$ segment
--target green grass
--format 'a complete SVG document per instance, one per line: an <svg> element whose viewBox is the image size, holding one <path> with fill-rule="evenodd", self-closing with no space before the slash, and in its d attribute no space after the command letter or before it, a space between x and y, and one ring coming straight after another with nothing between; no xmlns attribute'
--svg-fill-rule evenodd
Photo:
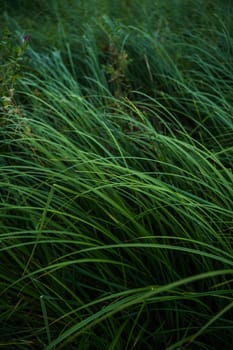
<svg viewBox="0 0 233 350"><path fill-rule="evenodd" d="M167 350L190 349L217 350L221 347L232 349L233 306L232 289L233 275L232 212L233 207L232 86L233 82L232 59L232 34L231 23L227 21L227 3L225 9L217 3L210 9L211 2L195 2L192 21L181 22L188 10L179 1L173 7L163 1L153 8L150 1L144 1L140 10L136 2L104 2L93 11L85 2L74 2L73 11L67 6L55 1L50 8L42 0L40 4L45 26L39 32L35 30L36 22L27 12L35 11L34 5L26 8L24 16L17 5L14 9L5 4L4 21L15 30L16 36L25 31L31 34L30 63L24 75L18 82L13 107L1 112L0 170L0 248L1 254L0 277L0 349L90 349L103 350L162 349ZM78 29L74 23L78 13L82 20Z"/></svg>

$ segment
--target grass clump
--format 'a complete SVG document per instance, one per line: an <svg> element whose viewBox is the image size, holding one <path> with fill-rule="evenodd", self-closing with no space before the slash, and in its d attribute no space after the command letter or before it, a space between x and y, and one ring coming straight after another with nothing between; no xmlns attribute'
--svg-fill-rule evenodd
<svg viewBox="0 0 233 350"><path fill-rule="evenodd" d="M215 16L211 22L216 34L210 39L200 22L195 33L187 33L188 27L179 27L176 32L171 31L180 20L162 17L163 5L152 12L149 3L144 2L143 9L158 17L167 24L155 32L148 17L143 25L130 20L131 1L125 3L127 16L109 17L108 11L115 13L114 7L103 1L104 16L93 18L76 32L71 20L72 13L61 6L49 10L56 14L57 26L51 21L51 28L67 28L59 37L55 48L40 51L37 46L29 49L29 70L19 79L14 98L19 108L8 112L6 122L1 126L0 185L1 190L0 233L1 267L0 272L1 347L7 349L167 349L218 349L224 344L225 349L232 349L232 275L233 271L232 248L232 214L233 192L232 157L232 99L231 30L225 25L217 29ZM70 19L63 23L58 15L62 10ZM65 32L72 29L72 35Z"/></svg>

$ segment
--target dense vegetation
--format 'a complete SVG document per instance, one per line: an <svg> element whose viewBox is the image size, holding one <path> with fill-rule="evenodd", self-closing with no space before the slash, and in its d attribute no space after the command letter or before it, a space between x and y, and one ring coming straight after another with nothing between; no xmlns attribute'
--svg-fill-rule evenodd
<svg viewBox="0 0 233 350"><path fill-rule="evenodd" d="M6 31L1 31L0 74L1 83L0 136L0 349L131 350L136 349L189 350L229 350L233 348L233 300L232 296L233 252L233 218L233 23L230 14L230 1L93 1L36 1L1 1L1 22Z"/></svg>

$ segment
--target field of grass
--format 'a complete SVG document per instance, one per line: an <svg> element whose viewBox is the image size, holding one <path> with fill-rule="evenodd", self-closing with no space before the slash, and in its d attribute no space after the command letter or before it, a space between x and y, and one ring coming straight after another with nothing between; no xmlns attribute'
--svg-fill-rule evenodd
<svg viewBox="0 0 233 350"><path fill-rule="evenodd" d="M0 349L85 350L155 350L233 350L233 43L233 25L229 1L106 1L0 1L3 10L0 16L1 23L12 32L17 44L25 34L30 37L23 64L20 75L16 77L16 67L9 56L9 70L0 71L1 86L0 139Z"/></svg>

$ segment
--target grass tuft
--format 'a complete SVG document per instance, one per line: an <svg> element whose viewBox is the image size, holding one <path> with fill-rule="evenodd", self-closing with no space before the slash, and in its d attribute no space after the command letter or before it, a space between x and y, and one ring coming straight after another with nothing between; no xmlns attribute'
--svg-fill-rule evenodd
<svg viewBox="0 0 233 350"><path fill-rule="evenodd" d="M28 68L17 81L11 108L1 111L0 124L0 248L1 256L0 279L0 311L1 347L5 349L125 349L161 349L168 350L189 349L212 350L221 348L232 349L233 304L232 299L233 248L232 239L233 228L232 211L233 207L232 88L232 27L220 2L191 2L194 10L188 22L185 16L189 11L180 0L171 6L166 1L156 6L145 0L140 8L137 1L101 1L100 7L94 6L95 2L53 2L50 8L43 0L30 5L30 13L35 13L37 4L44 15L41 32L35 31L36 21L25 12L25 24L30 30L30 45L27 49ZM15 9L6 4L3 19L18 34L22 25L22 14L17 0ZM76 15L80 20L80 26L75 25Z"/></svg>

